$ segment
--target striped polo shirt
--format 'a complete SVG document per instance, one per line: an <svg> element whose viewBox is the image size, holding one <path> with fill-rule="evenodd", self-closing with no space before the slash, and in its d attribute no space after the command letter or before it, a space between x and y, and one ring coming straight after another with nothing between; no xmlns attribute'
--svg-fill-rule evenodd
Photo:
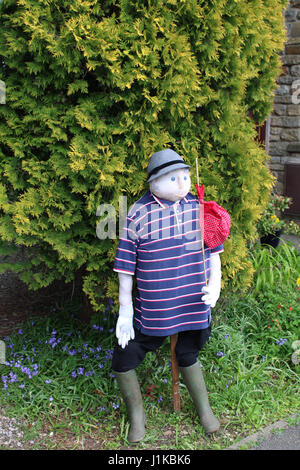
<svg viewBox="0 0 300 470"><path fill-rule="evenodd" d="M204 244L205 263L203 259L202 239L199 220L200 211L198 199L190 193L176 203L158 198L148 190L129 210L119 242L114 265L114 271L126 273L132 275L136 274L137 286L137 292L135 304L135 325L143 334L157 336L168 336L182 331L203 329L208 327L211 321L210 306L203 304L201 291L205 283L204 268L208 280L210 273L210 254L223 252L223 244L211 250Z"/></svg>

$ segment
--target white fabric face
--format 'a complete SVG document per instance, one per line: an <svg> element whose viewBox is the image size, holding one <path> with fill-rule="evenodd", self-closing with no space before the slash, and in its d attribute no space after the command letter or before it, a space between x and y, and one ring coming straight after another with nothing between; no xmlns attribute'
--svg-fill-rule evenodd
<svg viewBox="0 0 300 470"><path fill-rule="evenodd" d="M189 169L179 169L177 170L171 171L164 175L155 179L149 183L150 188L151 192L159 198L169 201L173 201L174 202L180 200L187 195L190 190L191 186L190 172Z"/></svg>

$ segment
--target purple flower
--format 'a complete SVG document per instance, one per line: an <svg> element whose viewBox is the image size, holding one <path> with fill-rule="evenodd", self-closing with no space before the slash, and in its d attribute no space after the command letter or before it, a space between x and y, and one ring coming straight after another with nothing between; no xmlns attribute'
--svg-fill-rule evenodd
<svg viewBox="0 0 300 470"><path fill-rule="evenodd" d="M17 375L12 372L10 372L10 383L13 383L18 381L17 376Z"/></svg>
<svg viewBox="0 0 300 470"><path fill-rule="evenodd" d="M280 345L280 346L284 344L287 340L287 339L282 338L281 337L279 341L276 341L276 344Z"/></svg>
<svg viewBox="0 0 300 470"><path fill-rule="evenodd" d="M220 357L224 357L225 355L223 352L219 351L219 353L218 351L216 355Z"/></svg>

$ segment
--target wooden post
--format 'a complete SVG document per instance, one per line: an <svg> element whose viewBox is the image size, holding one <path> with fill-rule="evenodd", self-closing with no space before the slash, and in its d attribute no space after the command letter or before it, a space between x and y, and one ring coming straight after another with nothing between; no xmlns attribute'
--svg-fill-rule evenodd
<svg viewBox="0 0 300 470"><path fill-rule="evenodd" d="M173 395L174 405L174 411L180 411L180 401L179 382L179 378L178 365L175 352L175 349L177 341L177 334L175 334L170 336L171 342L171 357L172 379Z"/></svg>

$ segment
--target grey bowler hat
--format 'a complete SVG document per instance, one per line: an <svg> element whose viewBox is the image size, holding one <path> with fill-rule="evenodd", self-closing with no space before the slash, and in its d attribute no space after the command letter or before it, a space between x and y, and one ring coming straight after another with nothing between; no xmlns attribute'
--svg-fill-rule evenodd
<svg viewBox="0 0 300 470"><path fill-rule="evenodd" d="M171 171L184 168L190 168L190 165L186 164L181 156L180 156L174 151L170 149L164 149L166 150L159 151L153 154L150 158L148 166L148 178L147 182L150 182L155 179Z"/></svg>

